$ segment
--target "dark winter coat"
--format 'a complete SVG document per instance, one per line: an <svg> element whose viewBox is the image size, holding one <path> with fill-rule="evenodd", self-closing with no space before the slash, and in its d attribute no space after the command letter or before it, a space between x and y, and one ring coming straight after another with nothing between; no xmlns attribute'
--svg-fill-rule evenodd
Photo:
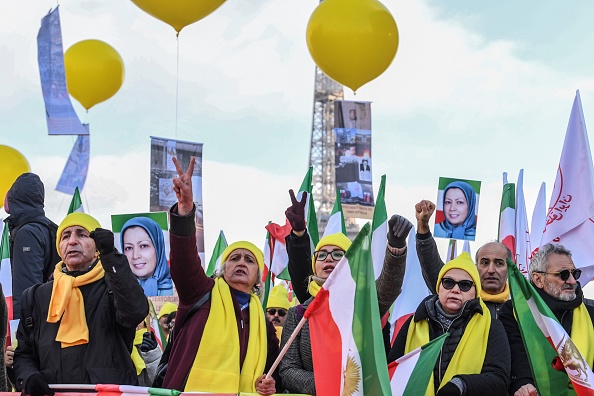
<svg viewBox="0 0 594 396"><path fill-rule="evenodd" d="M14 367L17 390L25 389L27 378L40 372L49 384L71 383L78 384L137 384L136 370L130 358L136 327L148 314L148 303L143 291L130 269L126 256L116 251L100 257L106 274L102 279L79 287L84 299L86 320L89 332L89 343L63 348L56 338L60 323L47 323L50 300L52 295L53 281L40 285L34 292L31 315L33 323L32 331L25 323L25 317L20 322L17 333L18 346L15 352Z"/></svg>

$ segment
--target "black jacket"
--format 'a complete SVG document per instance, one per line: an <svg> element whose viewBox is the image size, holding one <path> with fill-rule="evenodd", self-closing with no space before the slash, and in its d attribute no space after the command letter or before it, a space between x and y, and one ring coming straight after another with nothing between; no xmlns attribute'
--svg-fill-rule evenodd
<svg viewBox="0 0 594 396"><path fill-rule="evenodd" d="M130 357L136 327L148 314L148 304L143 290L131 272L126 257L116 251L101 257L105 273L104 279L79 287L84 299L86 320L89 331L89 343L64 348L55 340L60 323L50 323L46 322L53 285L53 280L37 288L34 295L31 315L33 322L32 331L26 326L24 318L20 322L17 333L18 346L15 352L14 366L17 390L25 389L27 378L34 374L41 373L49 384L64 383L87 384L137 384L136 370Z"/></svg>
<svg viewBox="0 0 594 396"><path fill-rule="evenodd" d="M509 389L509 394L512 395L521 387L527 384L535 385L533 375L522 337L513 309L512 300L505 302L501 311L500 319L504 326L512 353L511 383ZM567 333L571 335L573 316L573 309L578 307L583 301L594 324L594 308L592 300L584 299L581 287L576 288L576 298L572 301L562 301L555 299L539 288L535 287L536 290L559 321ZM587 362L591 368L594 362Z"/></svg>
<svg viewBox="0 0 594 396"><path fill-rule="evenodd" d="M431 341L447 331L451 334L445 341L438 359L434 368L434 384L436 392L439 386L453 355L470 319L476 314L482 315L483 313L478 299L469 300L464 306L459 317L452 322L448 330L438 321L435 305L438 295L432 295L423 300L412 317L407 320L400 330L388 355L388 362L392 362L404 355L407 336L411 321L418 322L422 320L429 320L429 337ZM502 324L492 318L487 344L487 348L481 374L455 375L463 380L466 386L466 395L497 396L504 395L508 387L511 364L510 350Z"/></svg>
<svg viewBox="0 0 594 396"><path fill-rule="evenodd" d="M10 234L10 249L13 296L18 297L13 299L13 305L14 319L20 319L20 297L24 290L35 284L46 282L53 271L56 261L52 260L53 252L56 248L51 242L49 227L58 228L55 224L45 216L44 207L44 186L38 175L31 173L25 173L18 178L11 188L8 197L10 216L5 220L9 228Z"/></svg>

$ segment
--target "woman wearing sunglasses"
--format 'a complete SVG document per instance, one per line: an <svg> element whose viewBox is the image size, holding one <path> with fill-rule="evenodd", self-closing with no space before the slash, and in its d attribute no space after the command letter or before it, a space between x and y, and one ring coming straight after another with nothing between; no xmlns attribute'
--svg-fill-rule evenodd
<svg viewBox="0 0 594 396"><path fill-rule="evenodd" d="M505 331L500 321L492 319L489 311L480 297L481 285L477 269L468 253L464 253L443 266L439 274L436 287L439 294L426 297L418 307L414 315L405 322L398 334L388 356L388 363L393 361L447 332L447 336L435 365L432 377L429 382L425 395L454 396L470 395L497 396L507 394L510 377L511 363L510 350Z"/></svg>
<svg viewBox="0 0 594 396"><path fill-rule="evenodd" d="M286 215L292 226L291 235L286 239L289 258L289 268L294 290L302 304L289 309L282 334L281 348L286 344L307 308L350 246L352 242L342 233L331 234L322 238L316 246L314 254L310 254L309 236L305 228L303 210L306 200L297 201L292 191L290 192L293 205L287 209ZM405 217L395 215L389 221L388 244L385 254L383 267L376 281L376 287L380 317L384 315L400 293L406 264L406 240L412 225ZM279 366L283 386L291 393L316 394L309 326L307 321L287 351ZM303 290L304 279L308 280L307 289Z"/></svg>

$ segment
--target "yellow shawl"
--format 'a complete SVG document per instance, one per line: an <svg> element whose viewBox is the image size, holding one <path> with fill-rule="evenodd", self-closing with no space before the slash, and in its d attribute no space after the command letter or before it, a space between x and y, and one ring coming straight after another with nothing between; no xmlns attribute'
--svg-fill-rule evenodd
<svg viewBox="0 0 594 396"><path fill-rule="evenodd" d="M60 342L62 348L89 343L89 333L87 325L84 304L84 300L81 292L79 286L90 284L103 278L105 273L100 261L88 272L77 277L73 277L67 274L62 271L62 262L59 262L54 269L54 277L52 293L49 308L47 320L48 323L56 323L60 321L59 328L57 333L56 340Z"/></svg>
<svg viewBox="0 0 594 396"><path fill-rule="evenodd" d="M210 311L196 357L190 371L184 392L198 391L220 393L255 392L255 380L263 374L267 356L267 332L265 319L261 303L255 294L250 294L249 311L249 337L246 355L243 365L240 369L240 349L236 315L230 288L223 278L217 278L212 293Z"/></svg>
<svg viewBox="0 0 594 396"><path fill-rule="evenodd" d="M146 364L142 358L136 346L142 344L144 334L148 331L146 328L136 330L135 336L132 350L131 355L132 360L135 366L137 376L146 368Z"/></svg>
<svg viewBox="0 0 594 396"><path fill-rule="evenodd" d="M584 303L582 303L573 310L573 314L571 336L570 334L572 340L589 365L594 364L594 343L591 341L594 340L594 328L592 320Z"/></svg>
<svg viewBox="0 0 594 396"><path fill-rule="evenodd" d="M440 388L458 374L478 374L481 372L486 352L488 338L491 325L491 316L489 311L481 299L480 304L484 314L475 313L470 320L465 329L462 337L458 345L443 377L439 387ZM405 353L411 352L415 349L424 345L429 342L429 325L427 320L416 322L413 319L408 330L405 349ZM434 383L434 379L432 374L425 396L435 396Z"/></svg>
<svg viewBox="0 0 594 396"><path fill-rule="evenodd" d="M506 281L505 288L501 293L497 294L490 294L481 289L481 291L480 295L482 300L486 302L490 302L499 303L501 304L505 302L509 299L510 294L509 285Z"/></svg>

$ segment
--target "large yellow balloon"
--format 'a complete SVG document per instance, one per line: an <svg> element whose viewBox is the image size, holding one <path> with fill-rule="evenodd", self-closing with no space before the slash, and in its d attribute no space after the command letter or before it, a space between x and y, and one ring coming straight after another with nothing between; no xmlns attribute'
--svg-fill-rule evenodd
<svg viewBox="0 0 594 396"><path fill-rule="evenodd" d="M122 58L116 50L108 44L99 40L84 40L73 45L65 52L64 59L68 92L88 110L95 105L112 97L120 88L124 79L124 66Z"/></svg>
<svg viewBox="0 0 594 396"><path fill-rule="evenodd" d="M132 0L133 3L152 16L168 24L174 28L178 34L184 27L200 20L209 15L225 2L225 0Z"/></svg>
<svg viewBox="0 0 594 396"><path fill-rule="evenodd" d="M0 145L0 209L4 204L4 199L6 194L16 179L22 174L30 171L30 167L26 158L18 151L8 146Z"/></svg>
<svg viewBox="0 0 594 396"><path fill-rule="evenodd" d="M312 57L319 68L328 76L338 82L349 87L354 91L366 83L376 78L386 70L393 60L397 50L399 38L396 23L390 12L383 4L376 0L324 0L313 12L308 22L306 36L308 48Z"/></svg>

